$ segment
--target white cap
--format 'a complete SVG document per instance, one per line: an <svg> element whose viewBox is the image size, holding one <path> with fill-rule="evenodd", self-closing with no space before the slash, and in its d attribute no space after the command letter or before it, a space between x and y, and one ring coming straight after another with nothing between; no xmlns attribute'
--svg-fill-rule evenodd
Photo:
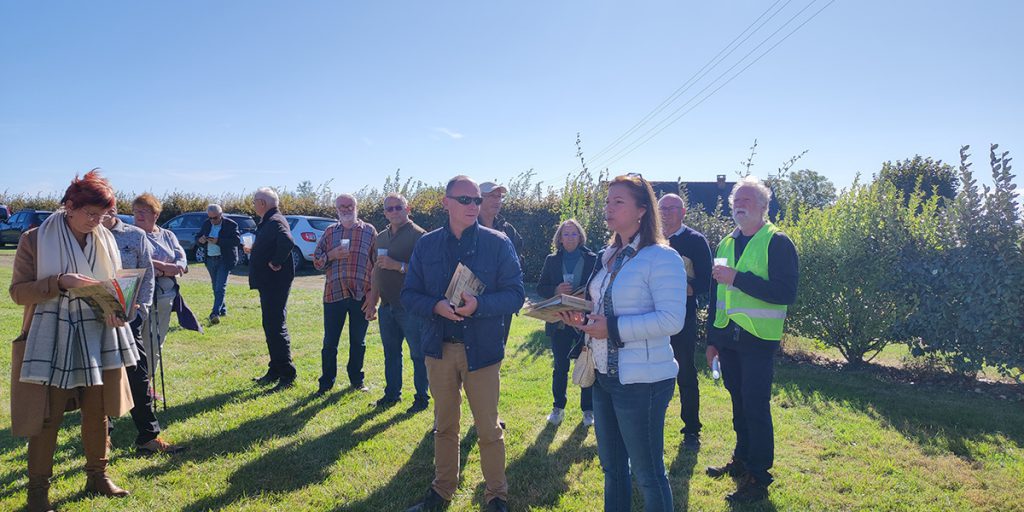
<svg viewBox="0 0 1024 512"><path fill-rule="evenodd" d="M507 188L503 186L493 182L484 182L479 185L480 190L482 194L488 194L494 191L499 190L503 193L507 194L508 192Z"/></svg>

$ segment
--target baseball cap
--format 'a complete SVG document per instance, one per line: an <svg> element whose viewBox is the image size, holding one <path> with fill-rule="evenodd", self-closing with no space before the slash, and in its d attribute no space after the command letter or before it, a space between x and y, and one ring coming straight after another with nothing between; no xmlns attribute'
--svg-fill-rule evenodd
<svg viewBox="0 0 1024 512"><path fill-rule="evenodd" d="M503 186L493 182L484 182L479 185L480 190L482 194L488 194L499 189L502 193L507 194L508 192L507 188Z"/></svg>

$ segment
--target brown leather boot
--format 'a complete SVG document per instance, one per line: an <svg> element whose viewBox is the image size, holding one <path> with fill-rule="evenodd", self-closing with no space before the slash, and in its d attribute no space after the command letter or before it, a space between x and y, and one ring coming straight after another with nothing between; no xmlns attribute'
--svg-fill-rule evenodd
<svg viewBox="0 0 1024 512"><path fill-rule="evenodd" d="M95 494L110 497L124 497L130 494L127 490L122 489L112 482L105 472L87 472L87 482L85 488L86 494Z"/></svg>
<svg viewBox="0 0 1024 512"><path fill-rule="evenodd" d="M44 477L30 477L27 489L27 506L26 510L29 512L55 512L48 499L49 483L49 479Z"/></svg>

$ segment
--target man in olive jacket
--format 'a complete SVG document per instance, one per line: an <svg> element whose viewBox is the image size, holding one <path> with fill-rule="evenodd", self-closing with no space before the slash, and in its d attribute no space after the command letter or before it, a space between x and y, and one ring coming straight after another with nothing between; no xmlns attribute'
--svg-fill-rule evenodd
<svg viewBox="0 0 1024 512"><path fill-rule="evenodd" d="M426 359L430 391L435 401L435 477L423 502L411 507L410 511L440 510L447 506L457 489L459 479L460 403L463 386L473 413L486 489L484 495L488 512L508 511L504 437L498 419L499 373L504 351L507 318L521 308L525 298L522 273L513 245L505 234L482 226L477 221L481 201L480 187L467 176L457 176L448 182L443 203L449 215L446 226L422 236L415 245L401 295L401 301L405 310L422 318L421 342ZM486 287L479 296L462 294L463 305L456 307L444 296L459 262L468 267Z"/></svg>
<svg viewBox="0 0 1024 512"><path fill-rule="evenodd" d="M296 370L290 354L290 338L286 324L287 302L294 275L292 256L293 240L288 223L278 209L279 200L276 191L265 187L257 190L254 196L254 209L261 219L250 254L249 275L249 288L259 290L263 326L270 357L269 368L265 375L254 380L259 384L264 385L279 381L273 392L292 386L296 375Z"/></svg>

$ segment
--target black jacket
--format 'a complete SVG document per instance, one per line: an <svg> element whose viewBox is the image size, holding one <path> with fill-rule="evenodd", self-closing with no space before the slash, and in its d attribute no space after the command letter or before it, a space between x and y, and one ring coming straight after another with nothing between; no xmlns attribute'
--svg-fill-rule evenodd
<svg viewBox="0 0 1024 512"><path fill-rule="evenodd" d="M267 289L279 286L289 286L294 277L294 269L292 259L292 249L294 244L289 225L287 221L277 208L271 208L264 215L257 229L254 243L250 253L249 272L249 284L251 289ZM268 266L270 262L282 267L277 271L273 270Z"/></svg>
<svg viewBox="0 0 1024 512"><path fill-rule="evenodd" d="M237 262L237 249L241 242L237 223L225 216L222 216L220 233L217 239L217 244L221 250L221 256L228 258L227 265L233 268ZM195 238L196 244L199 244L198 240L204 236L209 236L212 226L212 222L208 219L205 220Z"/></svg>
<svg viewBox="0 0 1024 512"><path fill-rule="evenodd" d="M563 272L563 251L559 250L558 252L546 256L537 285L537 293L545 299L553 297L557 286L562 282ZM598 256L590 249L584 246L579 248L582 252L583 270L581 282L586 285L593 272ZM553 336L557 330L558 323L546 323L545 331L548 336Z"/></svg>

